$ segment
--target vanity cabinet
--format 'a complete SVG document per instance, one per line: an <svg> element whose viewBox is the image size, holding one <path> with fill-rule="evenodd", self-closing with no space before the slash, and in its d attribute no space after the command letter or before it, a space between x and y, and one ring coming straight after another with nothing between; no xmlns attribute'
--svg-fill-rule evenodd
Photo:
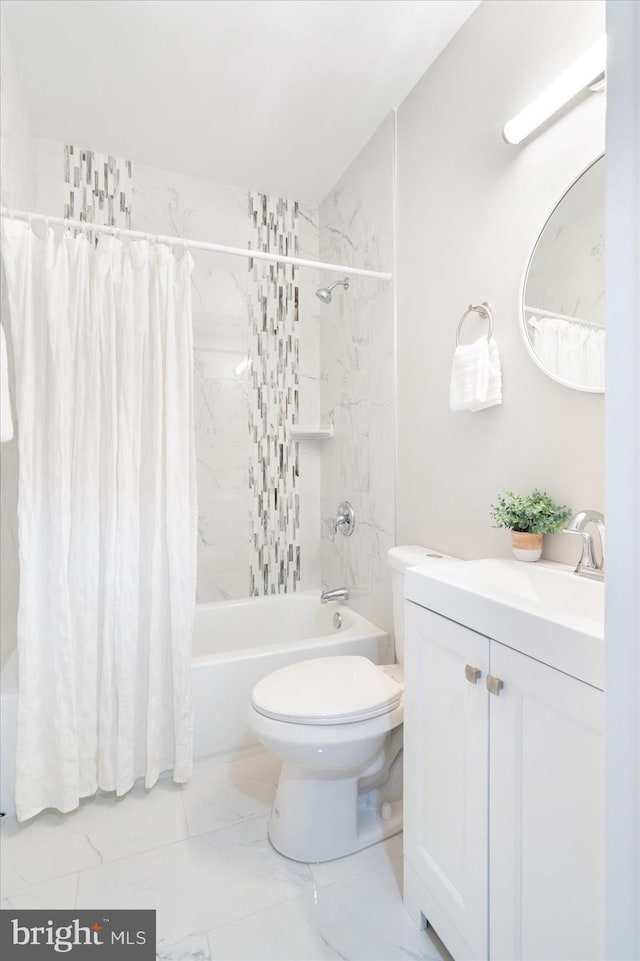
<svg viewBox="0 0 640 961"><path fill-rule="evenodd" d="M418 924L431 923L456 960L485 961L587 961L603 957L603 691L411 602L406 604L405 652L405 799L404 803L405 905Z"/></svg>

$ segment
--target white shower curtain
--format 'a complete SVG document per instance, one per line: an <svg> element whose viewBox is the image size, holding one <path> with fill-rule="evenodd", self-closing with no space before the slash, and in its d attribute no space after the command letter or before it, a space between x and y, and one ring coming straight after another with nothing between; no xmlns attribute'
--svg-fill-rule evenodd
<svg viewBox="0 0 640 961"><path fill-rule="evenodd" d="M163 770L172 769L175 781L186 782L192 771L191 646L195 596L197 520L192 392L193 356L189 254L176 258L168 247L139 242L125 244L107 235L95 245L85 237L56 237L51 229L42 241L26 223L3 219L3 255L9 300L16 373L16 399L19 452L19 529L20 593L18 623L18 714L16 807L19 820L51 807L68 812L99 788L124 794L141 775L150 788Z"/></svg>
<svg viewBox="0 0 640 961"><path fill-rule="evenodd" d="M539 317L531 316L528 321L535 353L545 367L561 378L571 383L598 390L604 389L605 377L605 329L569 321L558 317Z"/></svg>

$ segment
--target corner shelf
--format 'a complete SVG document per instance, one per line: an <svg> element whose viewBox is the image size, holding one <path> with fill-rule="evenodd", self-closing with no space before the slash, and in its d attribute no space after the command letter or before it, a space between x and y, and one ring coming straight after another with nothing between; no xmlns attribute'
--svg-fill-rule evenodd
<svg viewBox="0 0 640 961"><path fill-rule="evenodd" d="M331 423L326 425L309 426L299 425L293 425L289 430L290 437L299 440L325 440L334 437L334 428Z"/></svg>

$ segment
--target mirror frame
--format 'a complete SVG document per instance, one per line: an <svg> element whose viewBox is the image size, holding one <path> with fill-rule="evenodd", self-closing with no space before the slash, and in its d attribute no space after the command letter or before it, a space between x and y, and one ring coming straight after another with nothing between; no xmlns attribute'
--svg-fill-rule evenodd
<svg viewBox="0 0 640 961"><path fill-rule="evenodd" d="M545 230L556 211L567 195L581 178L597 163L604 158L605 154L601 153L592 161L584 167L563 193L545 220L531 249L521 281L519 297L520 331L529 355L537 366L548 377L557 383L567 388L587 393L604 394L606 388L595 388L573 383L557 375L542 363L535 351L527 331L525 309L525 296L526 286L532 262Z"/></svg>

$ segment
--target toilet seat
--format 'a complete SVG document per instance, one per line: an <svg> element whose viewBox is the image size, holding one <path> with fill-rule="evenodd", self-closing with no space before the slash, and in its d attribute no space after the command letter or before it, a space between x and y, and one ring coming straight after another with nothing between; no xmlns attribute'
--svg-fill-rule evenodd
<svg viewBox="0 0 640 961"><path fill-rule="evenodd" d="M361 656L340 655L303 661L274 671L258 683L253 690L251 702L256 711L266 717L294 724L321 725L346 724L380 716L394 710L402 700L403 686L387 672Z"/></svg>

